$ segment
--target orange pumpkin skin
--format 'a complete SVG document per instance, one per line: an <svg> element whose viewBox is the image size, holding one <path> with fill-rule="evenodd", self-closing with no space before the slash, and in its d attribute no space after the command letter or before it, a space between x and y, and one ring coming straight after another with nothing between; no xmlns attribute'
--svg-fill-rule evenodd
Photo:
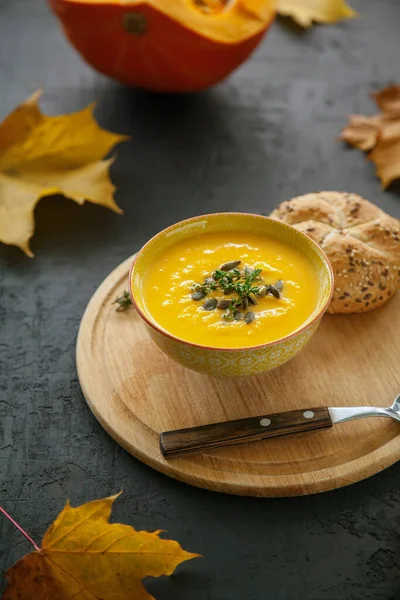
<svg viewBox="0 0 400 600"><path fill-rule="evenodd" d="M275 12L273 8L269 8L254 32L247 32L236 40L230 35L230 40L215 39L170 17L149 2L140 3L134 0L132 4L115 4L112 0L49 0L51 7L60 20L67 37L89 65L98 71L128 85L155 91L168 92L184 92L201 90L220 82L244 61L258 45L274 18ZM259 0L268 4L273 0ZM219 18L207 14L208 19ZM175 0L164 0L166 4Z"/></svg>

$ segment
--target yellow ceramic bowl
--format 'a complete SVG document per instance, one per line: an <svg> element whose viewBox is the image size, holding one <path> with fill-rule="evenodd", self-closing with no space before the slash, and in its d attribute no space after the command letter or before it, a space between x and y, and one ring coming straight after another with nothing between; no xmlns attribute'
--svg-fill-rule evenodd
<svg viewBox="0 0 400 600"><path fill-rule="evenodd" d="M329 305L333 290L333 273L327 257L317 244L305 234L286 224L263 216L243 213L216 213L192 218L178 223L162 231L150 240L138 253L131 267L129 285L132 301L138 313L143 320L151 337L162 351L185 367L214 376L246 376L258 374L280 366L295 356L313 336L325 311ZM198 345L181 339L171 334L160 326L146 310L142 295L141 280L156 258L167 248L178 242L201 233L225 231L249 231L296 246L313 264L318 273L320 286L317 306L313 313L299 328L283 338L257 346L243 348L220 348Z"/></svg>

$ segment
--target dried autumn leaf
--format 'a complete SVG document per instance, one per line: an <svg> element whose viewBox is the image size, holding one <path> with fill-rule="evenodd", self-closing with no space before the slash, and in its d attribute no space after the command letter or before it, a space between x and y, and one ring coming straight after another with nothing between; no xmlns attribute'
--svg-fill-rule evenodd
<svg viewBox="0 0 400 600"><path fill-rule="evenodd" d="M382 117L380 130L375 148L369 153L369 158L376 166L376 172L381 181L384 190L395 180L400 178L400 111L397 112L384 113Z"/></svg>
<svg viewBox="0 0 400 600"><path fill-rule="evenodd" d="M350 115L348 125L343 130L340 135L340 139L355 147L365 151L369 151L375 146L380 129L381 121L381 115L374 115L370 116L360 115Z"/></svg>
<svg viewBox="0 0 400 600"><path fill-rule="evenodd" d="M388 86L375 93L371 94L383 112L373 116L357 115L350 116L348 125L344 128L339 138L362 150L369 152L368 157L376 166L376 172L381 181L383 189L387 188L393 181L400 178L400 84Z"/></svg>
<svg viewBox="0 0 400 600"><path fill-rule="evenodd" d="M160 539L159 532L152 533L135 531L131 526L109 523L112 505L117 496L95 501L73 508L68 503L46 533L40 550L27 555L12 567L7 573L8 585L2 600L154 600L141 584L141 580L148 576L155 577L172 574L180 563L195 558L200 555L185 552L176 541Z"/></svg>
<svg viewBox="0 0 400 600"><path fill-rule="evenodd" d="M278 13L282 15L291 17L301 26L306 28L311 26L313 22L330 23L334 23L343 19L354 18L358 14L343 0L278 0Z"/></svg>
<svg viewBox="0 0 400 600"><path fill-rule="evenodd" d="M39 200L45 196L61 194L81 204L86 200L106 207L117 212L121 212L113 197L115 189L109 177L109 168L114 159L102 160L111 150L117 144L128 139L127 136L114 134L100 128L93 117L93 104L81 111L67 115L49 117L43 114L38 106L40 92L36 92L29 99L14 110L0 125L0 242L18 246L31 257L29 241L34 231L34 209Z"/></svg>
<svg viewBox="0 0 400 600"><path fill-rule="evenodd" d="M371 94L380 109L385 112L400 111L400 85L399 84L395 85L390 85L375 93Z"/></svg>

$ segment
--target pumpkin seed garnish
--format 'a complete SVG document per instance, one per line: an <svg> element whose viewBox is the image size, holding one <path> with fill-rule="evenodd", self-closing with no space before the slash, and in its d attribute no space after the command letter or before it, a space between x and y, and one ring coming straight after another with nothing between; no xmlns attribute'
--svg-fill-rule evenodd
<svg viewBox="0 0 400 600"><path fill-rule="evenodd" d="M260 298L264 298L267 294L268 290L268 287L266 286L262 286L256 289L258 290L255 293L256 296Z"/></svg>
<svg viewBox="0 0 400 600"><path fill-rule="evenodd" d="M246 313L244 319L246 324L249 324L253 322L255 318L255 316L254 312L250 311Z"/></svg>
<svg viewBox="0 0 400 600"><path fill-rule="evenodd" d="M216 307L218 302L216 298L209 298L203 305L203 309L207 311L210 311L215 310Z"/></svg>
<svg viewBox="0 0 400 600"><path fill-rule="evenodd" d="M280 299L280 292L275 286L271 285L270 284L269 289L270 293L277 299Z"/></svg>
<svg viewBox="0 0 400 600"><path fill-rule="evenodd" d="M218 301L217 306L218 309L225 310L229 308L231 304L231 300L229 299L222 299Z"/></svg>
<svg viewBox="0 0 400 600"><path fill-rule="evenodd" d="M234 269L239 265L241 264L241 260L235 260L233 261L227 262L223 264L220 266L220 270L225 271L230 271Z"/></svg>
<svg viewBox="0 0 400 600"><path fill-rule="evenodd" d="M219 291L231 298L208 298L202 306L204 310L211 311L217 309L225 311L222 317L225 321L240 321L245 311L245 321L248 325L254 321L255 315L253 311L248 311L249 305L258 305L257 298L264 298L269 294L280 300L283 286L282 280L278 280L275 285L266 284L261 276L262 269L245 266L242 271L237 268L241 263L240 259L224 263L209 276L204 279L204 283L194 283L191 287L191 298L196 301L202 300L212 291Z"/></svg>
<svg viewBox="0 0 400 600"><path fill-rule="evenodd" d="M204 290L200 290L195 292L191 295L192 300L196 301L200 301L201 300L206 296L206 292Z"/></svg>

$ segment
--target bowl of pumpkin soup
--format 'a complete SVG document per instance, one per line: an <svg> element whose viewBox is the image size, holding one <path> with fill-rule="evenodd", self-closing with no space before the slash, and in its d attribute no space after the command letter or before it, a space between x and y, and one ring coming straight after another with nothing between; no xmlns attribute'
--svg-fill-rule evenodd
<svg viewBox="0 0 400 600"><path fill-rule="evenodd" d="M244 213L216 213L192 218L173 225L154 236L138 253L131 267L129 285L132 301L153 340L164 353L187 368L214 376L245 376L258 374L280 366L295 356L307 343L315 332L330 301L333 289L333 273L329 262L323 251L311 238L287 224L263 216Z"/></svg>

